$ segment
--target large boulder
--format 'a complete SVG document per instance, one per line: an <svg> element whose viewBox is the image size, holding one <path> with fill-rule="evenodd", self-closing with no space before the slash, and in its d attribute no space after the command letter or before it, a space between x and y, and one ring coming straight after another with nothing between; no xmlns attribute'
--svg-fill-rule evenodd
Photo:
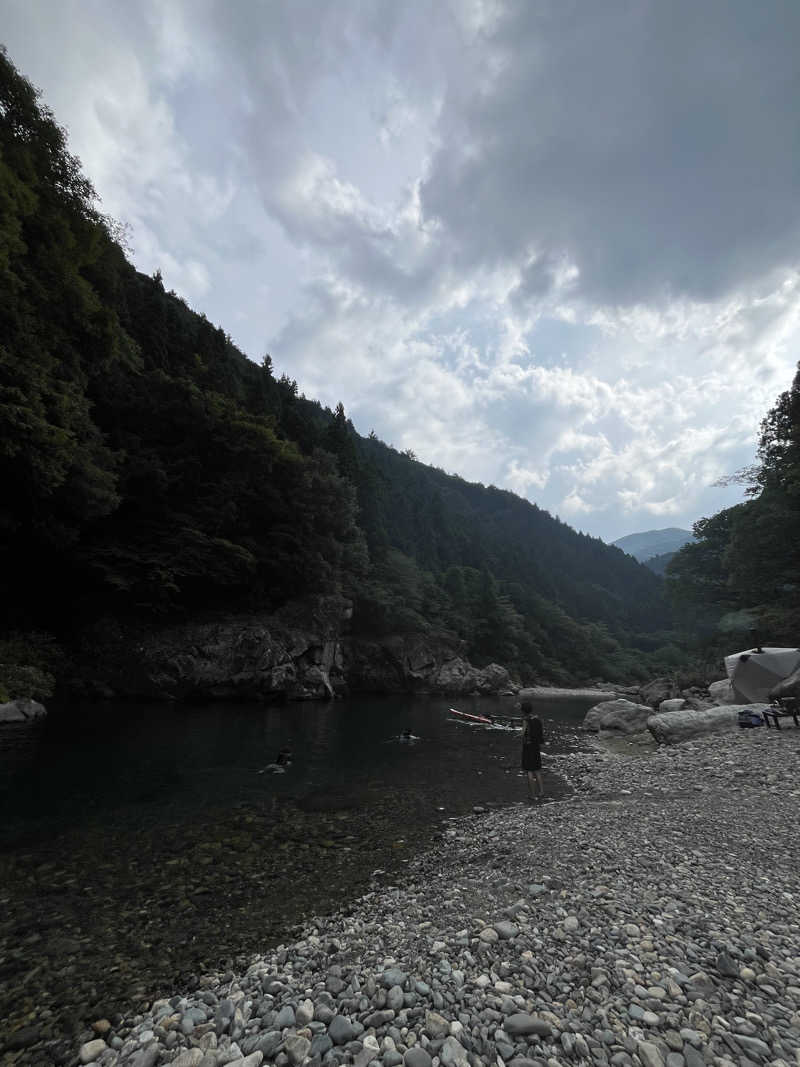
<svg viewBox="0 0 800 1067"><path fill-rule="evenodd" d="M621 698L614 700L601 702L590 709L585 716L583 725L587 729L595 732L600 731L612 731L625 734L635 733L646 729L648 719L653 715L653 709L648 705L637 704L626 699Z"/></svg>
<svg viewBox="0 0 800 1067"><path fill-rule="evenodd" d="M33 721L43 718L47 713L45 707L40 703L31 699L19 699L0 704L0 723L15 723Z"/></svg>
<svg viewBox="0 0 800 1067"><path fill-rule="evenodd" d="M740 704L715 707L703 711L681 710L651 716L646 726L659 744L673 744L717 733L732 732L738 730L738 716L740 711L758 712L770 707L766 704Z"/></svg>
<svg viewBox="0 0 800 1067"><path fill-rule="evenodd" d="M737 699L733 692L733 688L729 679L727 678L709 684L709 693L714 706L737 703Z"/></svg>
<svg viewBox="0 0 800 1067"><path fill-rule="evenodd" d="M800 697L800 667L784 679L779 682L769 693L771 699L787 697Z"/></svg>

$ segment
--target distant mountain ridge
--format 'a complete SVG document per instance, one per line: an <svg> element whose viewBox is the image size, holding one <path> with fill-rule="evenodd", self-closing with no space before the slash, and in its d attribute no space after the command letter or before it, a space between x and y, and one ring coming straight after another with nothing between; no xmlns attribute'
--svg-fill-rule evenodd
<svg viewBox="0 0 800 1067"><path fill-rule="evenodd" d="M612 542L612 544L641 562L645 562L653 557L676 552L686 544L694 539L692 532L684 529L671 527L659 530L653 530L627 535Z"/></svg>

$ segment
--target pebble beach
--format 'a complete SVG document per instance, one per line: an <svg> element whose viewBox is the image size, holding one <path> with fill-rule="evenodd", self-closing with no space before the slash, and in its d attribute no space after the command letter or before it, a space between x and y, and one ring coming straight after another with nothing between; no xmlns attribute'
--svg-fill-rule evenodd
<svg viewBox="0 0 800 1067"><path fill-rule="evenodd" d="M0 1062L200 1067L355 1063L358 1067L475 1067L481 1064L550 1067L564 1063L651 1067L800 1065L800 943L797 833L799 730L746 730L646 752L633 745L570 754L549 767L568 778L574 793L560 802L526 803L461 818L410 864L401 884L379 884L337 915L307 919L300 938L256 957L242 973L205 974L180 995L152 1000L146 1012L97 1021L77 1046L57 1054L6 1051Z"/></svg>

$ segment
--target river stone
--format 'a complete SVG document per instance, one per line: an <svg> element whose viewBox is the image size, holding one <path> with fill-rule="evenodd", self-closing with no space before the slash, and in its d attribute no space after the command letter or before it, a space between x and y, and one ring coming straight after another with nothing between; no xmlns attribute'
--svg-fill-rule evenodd
<svg viewBox="0 0 800 1067"><path fill-rule="evenodd" d="M394 985L388 990L386 998L387 1007L391 1010L396 1012L402 1009L404 1005L404 994L400 985Z"/></svg>
<svg viewBox="0 0 800 1067"><path fill-rule="evenodd" d="M364 1020L364 1024L366 1028L373 1028L377 1029L394 1020L396 1014L394 1010L389 1009L376 1011L367 1016Z"/></svg>
<svg viewBox="0 0 800 1067"><path fill-rule="evenodd" d="M387 990L396 985L402 987L405 983L407 979L407 974L398 968L388 968L381 976L379 980L382 986Z"/></svg>
<svg viewBox="0 0 800 1067"><path fill-rule="evenodd" d="M280 1031L272 1031L268 1032L259 1038L256 1047L257 1050L261 1051L265 1059L272 1059L283 1042L283 1037Z"/></svg>
<svg viewBox="0 0 800 1067"><path fill-rule="evenodd" d="M636 1051L642 1063L643 1067L664 1067L664 1060L656 1045L651 1042L645 1041L639 1041Z"/></svg>
<svg viewBox="0 0 800 1067"><path fill-rule="evenodd" d="M204 1056L202 1049L194 1048L181 1052L172 1062L172 1067L197 1067Z"/></svg>
<svg viewBox="0 0 800 1067"><path fill-rule="evenodd" d="M0 1050L5 1051L18 1051L37 1043L41 1037L41 1032L39 1026L28 1026L22 1028L7 1036L4 1041L0 1037Z"/></svg>
<svg viewBox="0 0 800 1067"><path fill-rule="evenodd" d="M290 1005L286 1005L280 1009L274 1023L274 1027L281 1029L291 1027L296 1025L296 1018L294 1009Z"/></svg>
<svg viewBox="0 0 800 1067"><path fill-rule="evenodd" d="M333 1047L333 1042L327 1034L317 1034L312 1038L310 1050L310 1055L313 1057L317 1056L321 1058ZM266 1058L270 1058L268 1055Z"/></svg>
<svg viewBox="0 0 800 1067"><path fill-rule="evenodd" d="M404 1067L432 1067L432 1059L429 1053L424 1049L418 1046L414 1046L406 1051L403 1058Z"/></svg>
<svg viewBox="0 0 800 1067"><path fill-rule="evenodd" d="M544 1020L526 1013L516 1013L507 1017L503 1024L503 1028L510 1037L515 1037L533 1034L550 1037L552 1033L552 1026Z"/></svg>
<svg viewBox="0 0 800 1067"><path fill-rule="evenodd" d="M470 1067L466 1051L459 1041L453 1036L448 1036L445 1040L439 1051L439 1055L440 1063L446 1067Z"/></svg>
<svg viewBox="0 0 800 1067"><path fill-rule="evenodd" d="M485 943L493 943L499 940L499 936L496 930L492 927L487 926L480 931L479 939Z"/></svg>
<svg viewBox="0 0 800 1067"><path fill-rule="evenodd" d="M426 1011L424 1031L433 1039L444 1038L450 1033L450 1022L440 1014L433 1011Z"/></svg>
<svg viewBox="0 0 800 1067"><path fill-rule="evenodd" d="M757 1038L739 1034L735 1034L733 1039L744 1049L745 1053L753 1058L758 1059L762 1058L766 1059L772 1056L769 1046L763 1041Z"/></svg>
<svg viewBox="0 0 800 1067"><path fill-rule="evenodd" d="M716 962L716 967L719 974L729 977L739 977L739 968L736 962L728 953L723 951L718 954Z"/></svg>
<svg viewBox="0 0 800 1067"><path fill-rule="evenodd" d="M297 1027L303 1027L313 1020L314 1016L314 1004L310 999L306 999L300 1003L295 1011L295 1019Z"/></svg>
<svg viewBox="0 0 800 1067"><path fill-rule="evenodd" d="M355 1036L356 1032L352 1024L350 1019L342 1015L336 1015L331 1021L328 1027L328 1035L335 1045L343 1045L352 1040Z"/></svg>
<svg viewBox="0 0 800 1067"><path fill-rule="evenodd" d="M511 940L515 938L519 935L519 929L513 922L502 920L493 924L495 930L501 940Z"/></svg>
<svg viewBox="0 0 800 1067"><path fill-rule="evenodd" d="M79 1051L79 1057L81 1064L88 1064L96 1060L101 1053L105 1051L108 1047L104 1039L98 1038L83 1044Z"/></svg>
<svg viewBox="0 0 800 1067"><path fill-rule="evenodd" d="M160 1055L160 1049L157 1044L153 1044L148 1047L140 1050L134 1055L130 1061L130 1067L155 1067Z"/></svg>
<svg viewBox="0 0 800 1067"><path fill-rule="evenodd" d="M296 1034L287 1036L284 1046L284 1050L289 1059L289 1062L295 1067L300 1067L309 1053L311 1047L311 1043L306 1037Z"/></svg>

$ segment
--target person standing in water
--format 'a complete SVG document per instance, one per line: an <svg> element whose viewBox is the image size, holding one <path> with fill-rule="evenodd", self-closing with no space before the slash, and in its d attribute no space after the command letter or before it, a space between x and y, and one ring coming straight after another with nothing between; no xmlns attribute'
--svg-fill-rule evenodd
<svg viewBox="0 0 800 1067"><path fill-rule="evenodd" d="M541 799L543 792L541 749L541 745L543 741L543 726L539 717L533 715L532 705L527 701L522 703L521 708L523 713L522 758L522 769L526 772L528 792L530 799Z"/></svg>

